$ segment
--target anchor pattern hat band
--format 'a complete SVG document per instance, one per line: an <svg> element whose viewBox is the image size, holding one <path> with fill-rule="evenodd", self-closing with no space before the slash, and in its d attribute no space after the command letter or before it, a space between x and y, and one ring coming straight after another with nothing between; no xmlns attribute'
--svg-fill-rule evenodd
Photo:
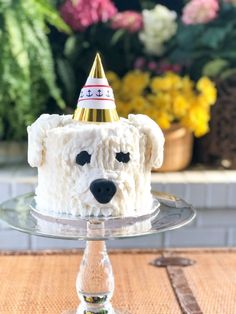
<svg viewBox="0 0 236 314"><path fill-rule="evenodd" d="M96 78L98 79L88 78L86 85L82 88L78 101L77 107L83 108L100 109L111 109L115 108L114 96L112 88L109 86L107 80L102 78L102 79Z"/></svg>
<svg viewBox="0 0 236 314"><path fill-rule="evenodd" d="M97 54L94 61L93 65L88 78L85 85L82 89L80 93L77 105L77 108L74 114L74 119L78 121L91 122L115 122L120 120L117 113L116 108L113 91L111 87L108 83L107 79L105 75L99 54Z"/></svg>

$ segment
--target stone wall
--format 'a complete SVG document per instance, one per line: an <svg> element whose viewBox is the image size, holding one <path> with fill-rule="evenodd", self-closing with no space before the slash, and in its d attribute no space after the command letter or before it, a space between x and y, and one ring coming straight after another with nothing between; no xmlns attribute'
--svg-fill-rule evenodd
<svg viewBox="0 0 236 314"><path fill-rule="evenodd" d="M168 173L164 174L154 173L152 176L152 185L154 190L172 193L184 198L198 209L197 217L191 224L180 229L151 236L124 240L115 240L108 243L109 247L124 248L122 247L147 248L174 247L211 247L236 246L236 171L229 171L221 170L217 171L195 170L190 170L178 173ZM73 241L52 239L32 236L16 231L11 230L6 224L0 223L0 249L5 250L31 249L76 248L84 247L84 241ZM17 165L19 166L4 167L0 168L0 202L8 199L17 195L33 191L37 182L36 172L27 166Z"/></svg>

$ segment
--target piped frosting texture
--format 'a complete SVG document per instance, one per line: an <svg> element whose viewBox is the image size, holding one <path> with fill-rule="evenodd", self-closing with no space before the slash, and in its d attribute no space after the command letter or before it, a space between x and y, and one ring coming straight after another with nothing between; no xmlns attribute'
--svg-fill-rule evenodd
<svg viewBox="0 0 236 314"><path fill-rule="evenodd" d="M122 119L116 123L93 124L74 121L71 116L45 115L37 120L28 130L30 140L28 156L31 165L38 167L38 185L36 191L36 200L38 208L43 211L73 215L81 215L130 216L148 212L152 205L152 199L150 191L150 172L153 165L159 165L163 156L163 150L164 138L157 125L146 116L131 116L127 119ZM116 193L108 204L100 204L94 197L90 189L91 183L98 179L105 179L113 182L116 187ZM76 156L81 152L87 152L91 157L88 164L80 165L76 163ZM128 162L123 162L116 155L121 156L129 156Z"/></svg>

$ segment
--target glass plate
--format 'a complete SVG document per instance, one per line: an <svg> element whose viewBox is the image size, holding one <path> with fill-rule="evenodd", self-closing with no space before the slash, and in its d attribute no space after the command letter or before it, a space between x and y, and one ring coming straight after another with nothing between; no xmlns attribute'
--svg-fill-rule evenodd
<svg viewBox="0 0 236 314"><path fill-rule="evenodd" d="M102 217L97 218L93 217L78 218L68 217L56 217L40 213L35 207L34 198L34 193L19 196L4 202L0 206L0 219L4 221L14 229L34 235L48 237L66 239L91 240L102 240L133 237L153 234L181 227L193 220L196 214L195 209L185 201L173 195L162 193L153 193L154 202L152 211L148 214L142 216L128 217L110 217L106 218Z"/></svg>

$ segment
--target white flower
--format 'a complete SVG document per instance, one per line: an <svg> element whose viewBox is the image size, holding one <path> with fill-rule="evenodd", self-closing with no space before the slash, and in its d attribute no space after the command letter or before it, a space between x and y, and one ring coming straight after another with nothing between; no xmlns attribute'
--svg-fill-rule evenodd
<svg viewBox="0 0 236 314"><path fill-rule="evenodd" d="M176 33L177 27L176 19L177 15L175 11L171 11L164 6L160 5L156 5L154 9L150 10L144 10L142 13L144 26L142 31L139 36L140 39L143 43L147 52L147 53L158 56L164 53L164 43L166 42Z"/></svg>

